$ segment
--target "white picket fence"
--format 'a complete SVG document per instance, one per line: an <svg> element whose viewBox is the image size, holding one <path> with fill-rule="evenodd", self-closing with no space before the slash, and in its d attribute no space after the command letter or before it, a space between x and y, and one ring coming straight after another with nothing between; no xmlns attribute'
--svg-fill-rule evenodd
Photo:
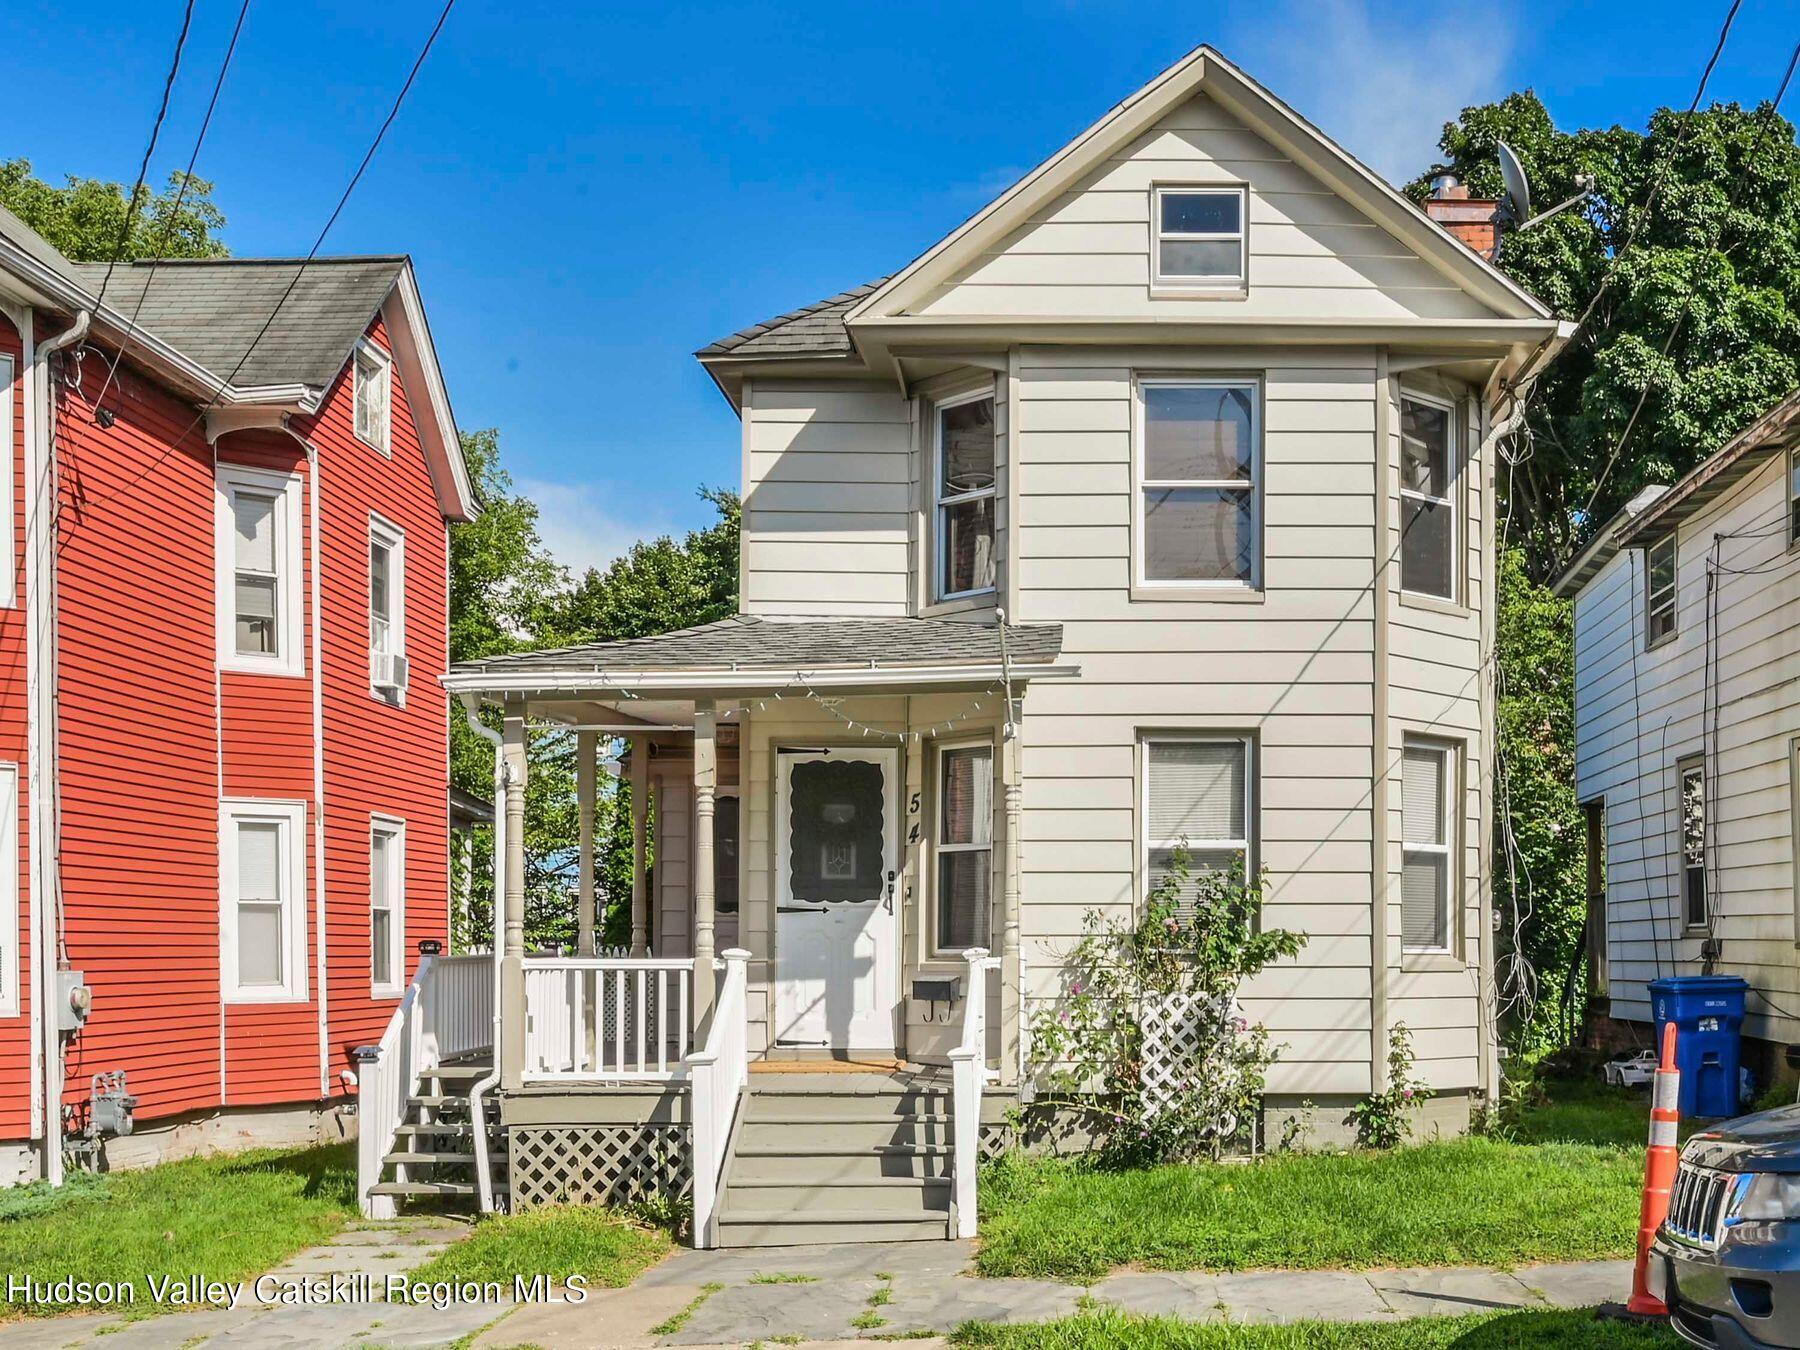
<svg viewBox="0 0 1800 1350"><path fill-rule="evenodd" d="M522 1076L527 1081L658 1081L676 1078L689 1051L694 965L693 959L538 956L525 958L526 1058Z"/></svg>
<svg viewBox="0 0 1800 1350"><path fill-rule="evenodd" d="M371 1195L371 1188L380 1181L384 1156L393 1149L398 1129L405 1121L407 1105L424 1075L446 1061L462 1056L492 1052L493 1008L493 969L491 956L484 954L448 957L421 955L417 971L372 1055L358 1056L358 1181L363 1213L369 1218L392 1218L395 1210L393 1198Z"/></svg>
<svg viewBox="0 0 1800 1350"><path fill-rule="evenodd" d="M959 1045L950 1051L952 1072L954 1189L958 1238L975 1237L978 1217L977 1174L980 1161L979 1142L982 1092L985 1084L998 1076L988 1065L987 1009L988 1005L988 973L1002 964L982 948L971 948L963 954L967 963L967 979L962 1001L963 1021Z"/></svg>
<svg viewBox="0 0 1800 1350"><path fill-rule="evenodd" d="M733 1128L748 1079L747 976L748 950L730 949L722 953L724 974L705 1045L690 1056L693 1154L693 1232L695 1247L710 1248L718 1245L714 1215Z"/></svg>

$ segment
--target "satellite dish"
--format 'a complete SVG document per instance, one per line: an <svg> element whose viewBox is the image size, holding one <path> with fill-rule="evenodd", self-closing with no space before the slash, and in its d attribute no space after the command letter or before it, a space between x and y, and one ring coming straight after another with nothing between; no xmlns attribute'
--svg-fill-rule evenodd
<svg viewBox="0 0 1800 1350"><path fill-rule="evenodd" d="M1505 142L1496 142L1499 164L1511 217L1515 222L1525 220L1531 216L1531 203L1529 187L1522 165L1516 153Z"/></svg>

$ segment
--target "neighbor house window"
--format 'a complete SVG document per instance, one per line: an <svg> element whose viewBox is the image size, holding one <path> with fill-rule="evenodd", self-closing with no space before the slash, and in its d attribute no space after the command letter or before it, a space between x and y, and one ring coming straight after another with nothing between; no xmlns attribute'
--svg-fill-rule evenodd
<svg viewBox="0 0 1800 1350"><path fill-rule="evenodd" d="M1795 738L1789 745L1790 792L1790 828L1792 901L1794 909L1796 946L1800 948L1800 738ZM16 854L16 849L10 849L0 857ZM5 913L4 905L0 905L0 915ZM16 860L14 870L16 875Z"/></svg>
<svg viewBox="0 0 1800 1350"><path fill-rule="evenodd" d="M1403 750L1401 787L1403 842L1401 899L1403 950L1447 953L1452 938L1454 757L1450 746L1408 741Z"/></svg>
<svg viewBox="0 0 1800 1350"><path fill-rule="evenodd" d="M370 840L371 952L372 991L377 996L398 996L405 982L404 859L404 822L378 818L372 823Z"/></svg>
<svg viewBox="0 0 1800 1350"><path fill-rule="evenodd" d="M1146 738L1143 751L1144 871L1147 894L1155 894L1170 876L1177 850L1186 850L1190 882L1175 899L1182 912L1191 912L1198 873L1242 868L1246 876L1251 872L1250 825L1253 814L1250 742L1243 737L1161 736Z"/></svg>
<svg viewBox="0 0 1800 1350"><path fill-rule="evenodd" d="M305 865L304 827L306 807L299 802L227 801L221 807L221 981L223 998L229 1002L260 1002L299 999L306 997L304 891Z"/></svg>
<svg viewBox="0 0 1800 1350"><path fill-rule="evenodd" d="M1789 543L1800 543L1800 445L1789 448L1787 460L1787 480L1789 528Z"/></svg>
<svg viewBox="0 0 1800 1350"><path fill-rule="evenodd" d="M18 832L18 769L16 764L0 764L0 1017L17 1016L21 1011L20 985L23 967L21 959L19 897L20 859Z"/></svg>
<svg viewBox="0 0 1800 1350"><path fill-rule="evenodd" d="M390 405L391 365L387 354L365 340L358 345L354 357L354 409L355 433L359 439L385 454L390 453Z"/></svg>
<svg viewBox="0 0 1800 1350"><path fill-rule="evenodd" d="M1677 535L1672 532L1646 549L1645 603L1646 607L1646 646L1654 646L1675 635L1677 620Z"/></svg>
<svg viewBox="0 0 1800 1350"><path fill-rule="evenodd" d="M1258 479L1260 458L1257 384L1239 381L1141 380L1140 386L1137 518L1138 581L1149 586L1250 586L1256 583L1259 525Z"/></svg>
<svg viewBox="0 0 1800 1350"><path fill-rule="evenodd" d="M937 599L946 600L993 590L996 579L996 463L995 400L990 394L938 407L936 421Z"/></svg>
<svg viewBox="0 0 1800 1350"><path fill-rule="evenodd" d="M1687 928L1705 928L1708 922L1707 869L1707 794L1703 759L1685 760L1678 766L1679 800L1680 861L1682 884L1682 904L1684 923Z"/></svg>
<svg viewBox="0 0 1800 1350"><path fill-rule="evenodd" d="M1452 492L1456 476L1452 410L1449 406L1407 396L1401 400L1401 589L1445 599L1455 599L1457 515Z"/></svg>
<svg viewBox="0 0 1800 1350"><path fill-rule="evenodd" d="M1153 218L1155 229L1153 268L1154 286L1160 290L1239 288L1246 279L1246 190L1238 187L1208 189L1163 187L1153 190Z"/></svg>
<svg viewBox="0 0 1800 1350"><path fill-rule="evenodd" d="M1594 994L1605 995L1609 986L1609 949L1607 929L1607 895L1606 814L1604 800L1583 803L1586 840L1587 913L1584 935L1589 962L1588 987Z"/></svg>
<svg viewBox="0 0 1800 1350"><path fill-rule="evenodd" d="M992 870L993 780L992 746L984 744L943 747L939 752L936 914L936 948L938 952L959 953L973 947L989 945Z"/></svg>
<svg viewBox="0 0 1800 1350"><path fill-rule="evenodd" d="M216 543L218 566L219 659L226 668L281 674L302 673L300 476L226 465L218 471Z"/></svg>
<svg viewBox="0 0 1800 1350"><path fill-rule="evenodd" d="M371 517L369 545L369 606L371 683L378 693L395 694L404 689L407 682L404 622L404 539L400 530L378 516Z"/></svg>

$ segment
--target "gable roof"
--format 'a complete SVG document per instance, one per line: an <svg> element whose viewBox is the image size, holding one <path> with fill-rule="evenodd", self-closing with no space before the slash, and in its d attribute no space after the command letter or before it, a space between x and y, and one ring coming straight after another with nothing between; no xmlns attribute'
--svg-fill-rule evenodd
<svg viewBox="0 0 1800 1350"><path fill-rule="evenodd" d="M1130 96L959 227L889 279L851 310L846 321L902 313L1091 170L1116 148L1129 142L1185 100L1203 91L1419 255L1421 259L1505 318L1548 319L1551 312L1498 268L1469 249L1391 185L1207 44L1202 45Z"/></svg>

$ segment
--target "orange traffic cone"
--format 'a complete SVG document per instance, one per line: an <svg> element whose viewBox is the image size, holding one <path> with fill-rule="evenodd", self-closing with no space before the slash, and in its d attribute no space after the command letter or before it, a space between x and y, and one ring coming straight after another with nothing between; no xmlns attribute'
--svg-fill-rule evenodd
<svg viewBox="0 0 1800 1350"><path fill-rule="evenodd" d="M1666 1216L1679 1158L1678 1140L1680 1075L1675 1063L1676 1029L1674 1022L1664 1024L1659 1065L1654 1075L1645 1186L1643 1190L1632 1293L1626 1306L1627 1312L1643 1316L1667 1316L1668 1310L1663 1300L1650 1292L1647 1279L1650 1248L1656 1232Z"/></svg>

